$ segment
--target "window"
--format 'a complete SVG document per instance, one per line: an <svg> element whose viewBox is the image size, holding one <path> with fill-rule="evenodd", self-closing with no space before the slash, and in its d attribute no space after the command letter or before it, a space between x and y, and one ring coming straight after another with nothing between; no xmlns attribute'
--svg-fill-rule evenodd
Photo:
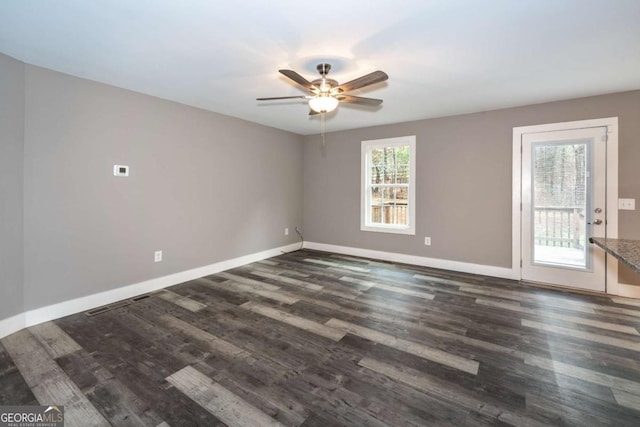
<svg viewBox="0 0 640 427"><path fill-rule="evenodd" d="M415 234L415 136L401 137L366 141L362 141L361 155L362 159L361 173L362 177L361 196L361 230L405 234Z"/></svg>

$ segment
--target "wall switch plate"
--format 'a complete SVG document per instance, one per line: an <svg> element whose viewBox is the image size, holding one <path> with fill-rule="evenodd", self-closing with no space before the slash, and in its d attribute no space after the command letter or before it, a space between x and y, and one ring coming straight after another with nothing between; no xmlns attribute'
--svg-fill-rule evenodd
<svg viewBox="0 0 640 427"><path fill-rule="evenodd" d="M635 199L619 199L619 207L618 205L619 210L635 210Z"/></svg>
<svg viewBox="0 0 640 427"><path fill-rule="evenodd" d="M154 262L161 262L162 260L162 251L155 251L154 254Z"/></svg>
<svg viewBox="0 0 640 427"><path fill-rule="evenodd" d="M284 231L284 235L287 236L289 235L289 228L285 228Z"/></svg>
<svg viewBox="0 0 640 427"><path fill-rule="evenodd" d="M431 244L431 238L429 237L425 237L424 244L428 246L432 245Z"/></svg>
<svg viewBox="0 0 640 427"><path fill-rule="evenodd" d="M114 176L129 176L129 166L125 165L114 165L114 169L113 170Z"/></svg>

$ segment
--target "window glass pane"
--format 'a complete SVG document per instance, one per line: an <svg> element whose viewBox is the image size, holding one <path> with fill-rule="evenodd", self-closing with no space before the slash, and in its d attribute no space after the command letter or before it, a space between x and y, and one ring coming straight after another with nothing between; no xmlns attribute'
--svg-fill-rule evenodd
<svg viewBox="0 0 640 427"><path fill-rule="evenodd" d="M384 193L385 188L377 187L372 185L371 190L371 204L374 205L383 205Z"/></svg>
<svg viewBox="0 0 640 427"><path fill-rule="evenodd" d="M397 183L408 183L408 175L409 153L409 146L399 146L393 148L393 152L389 162L389 166L393 168L393 173L389 175L390 179L388 183L394 184Z"/></svg>
<svg viewBox="0 0 640 427"><path fill-rule="evenodd" d="M371 187L371 199L370 213L371 211L370 219L372 223L384 223L383 212L383 205L385 196L386 188L375 187Z"/></svg>
<svg viewBox="0 0 640 427"><path fill-rule="evenodd" d="M395 167L392 165L387 164L386 169L385 167L384 182L386 184L394 184L395 182L395 176L396 174Z"/></svg>
<svg viewBox="0 0 640 427"><path fill-rule="evenodd" d="M392 214L393 224L404 225L408 224L407 206L408 198L408 192L406 187L394 187L389 189L393 194L393 199Z"/></svg>
<svg viewBox="0 0 640 427"><path fill-rule="evenodd" d="M379 184L383 183L384 177L384 169L383 165L372 165L370 169L371 182L369 183L374 184Z"/></svg>
<svg viewBox="0 0 640 427"><path fill-rule="evenodd" d="M370 162L373 165L379 165L383 166L384 164L384 149L382 148L371 149Z"/></svg>
<svg viewBox="0 0 640 427"><path fill-rule="evenodd" d="M589 268L586 219L589 164L587 160L588 148L586 143L573 143L565 144L555 143L553 144L536 144L533 148L533 186L532 190L533 196L532 204L534 224L534 239L533 250L535 263L555 264L583 268Z"/></svg>
<svg viewBox="0 0 640 427"><path fill-rule="evenodd" d="M409 184L409 176L410 146L404 146L396 147L396 183Z"/></svg>
<svg viewBox="0 0 640 427"><path fill-rule="evenodd" d="M407 164L400 164L399 162L396 177L396 183L401 184L408 184L409 182L409 165Z"/></svg>
<svg viewBox="0 0 640 427"><path fill-rule="evenodd" d="M408 215L407 211L408 197L408 189L405 187L371 187L370 219L372 223L383 224L408 225Z"/></svg>
<svg viewBox="0 0 640 427"><path fill-rule="evenodd" d="M385 224L393 224L395 220L394 217L395 212L395 208L394 189L392 188L386 188L385 195L383 210L383 219Z"/></svg>
<svg viewBox="0 0 640 427"><path fill-rule="evenodd" d="M372 184L377 184L381 183L388 184L394 184L398 183L409 184L409 172L410 146L400 146L398 147L388 147L372 149L370 153L370 175Z"/></svg>
<svg viewBox="0 0 640 427"><path fill-rule="evenodd" d="M377 195L372 198L371 215L371 222L379 224L393 224L393 188L379 188Z"/></svg>
<svg viewBox="0 0 640 427"><path fill-rule="evenodd" d="M386 184L390 184L394 183L395 172L394 149L393 147L384 147L376 150L379 162L384 168L382 178L382 182Z"/></svg>

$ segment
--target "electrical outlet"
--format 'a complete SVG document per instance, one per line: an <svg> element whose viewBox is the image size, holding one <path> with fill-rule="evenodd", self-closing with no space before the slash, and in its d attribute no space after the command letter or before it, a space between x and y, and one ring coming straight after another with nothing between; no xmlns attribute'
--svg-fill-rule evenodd
<svg viewBox="0 0 640 427"><path fill-rule="evenodd" d="M635 210L635 199L619 199L619 210Z"/></svg>
<svg viewBox="0 0 640 427"><path fill-rule="evenodd" d="M162 260L162 255L163 257L162 251L155 251L154 254L154 262L161 262Z"/></svg>
<svg viewBox="0 0 640 427"><path fill-rule="evenodd" d="M287 236L289 235L289 228L285 228L284 231L284 235Z"/></svg>
<svg viewBox="0 0 640 427"><path fill-rule="evenodd" d="M428 246L432 245L431 244L431 238L429 237L425 237L424 244Z"/></svg>
<svg viewBox="0 0 640 427"><path fill-rule="evenodd" d="M116 176L121 176L128 177L129 175L129 166L125 165L114 165L113 172L115 177Z"/></svg>

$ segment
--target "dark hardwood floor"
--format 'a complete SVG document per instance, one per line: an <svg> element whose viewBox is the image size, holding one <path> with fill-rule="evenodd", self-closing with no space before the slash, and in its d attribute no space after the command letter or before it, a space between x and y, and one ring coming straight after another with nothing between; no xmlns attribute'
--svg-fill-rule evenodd
<svg viewBox="0 0 640 427"><path fill-rule="evenodd" d="M174 286L129 304L91 316L78 314L27 329L0 340L0 404L65 404L68 426L112 425L117 426L256 426L267 425L338 426L513 425L640 426L640 301L572 293L532 287L511 281L303 250Z"/></svg>

